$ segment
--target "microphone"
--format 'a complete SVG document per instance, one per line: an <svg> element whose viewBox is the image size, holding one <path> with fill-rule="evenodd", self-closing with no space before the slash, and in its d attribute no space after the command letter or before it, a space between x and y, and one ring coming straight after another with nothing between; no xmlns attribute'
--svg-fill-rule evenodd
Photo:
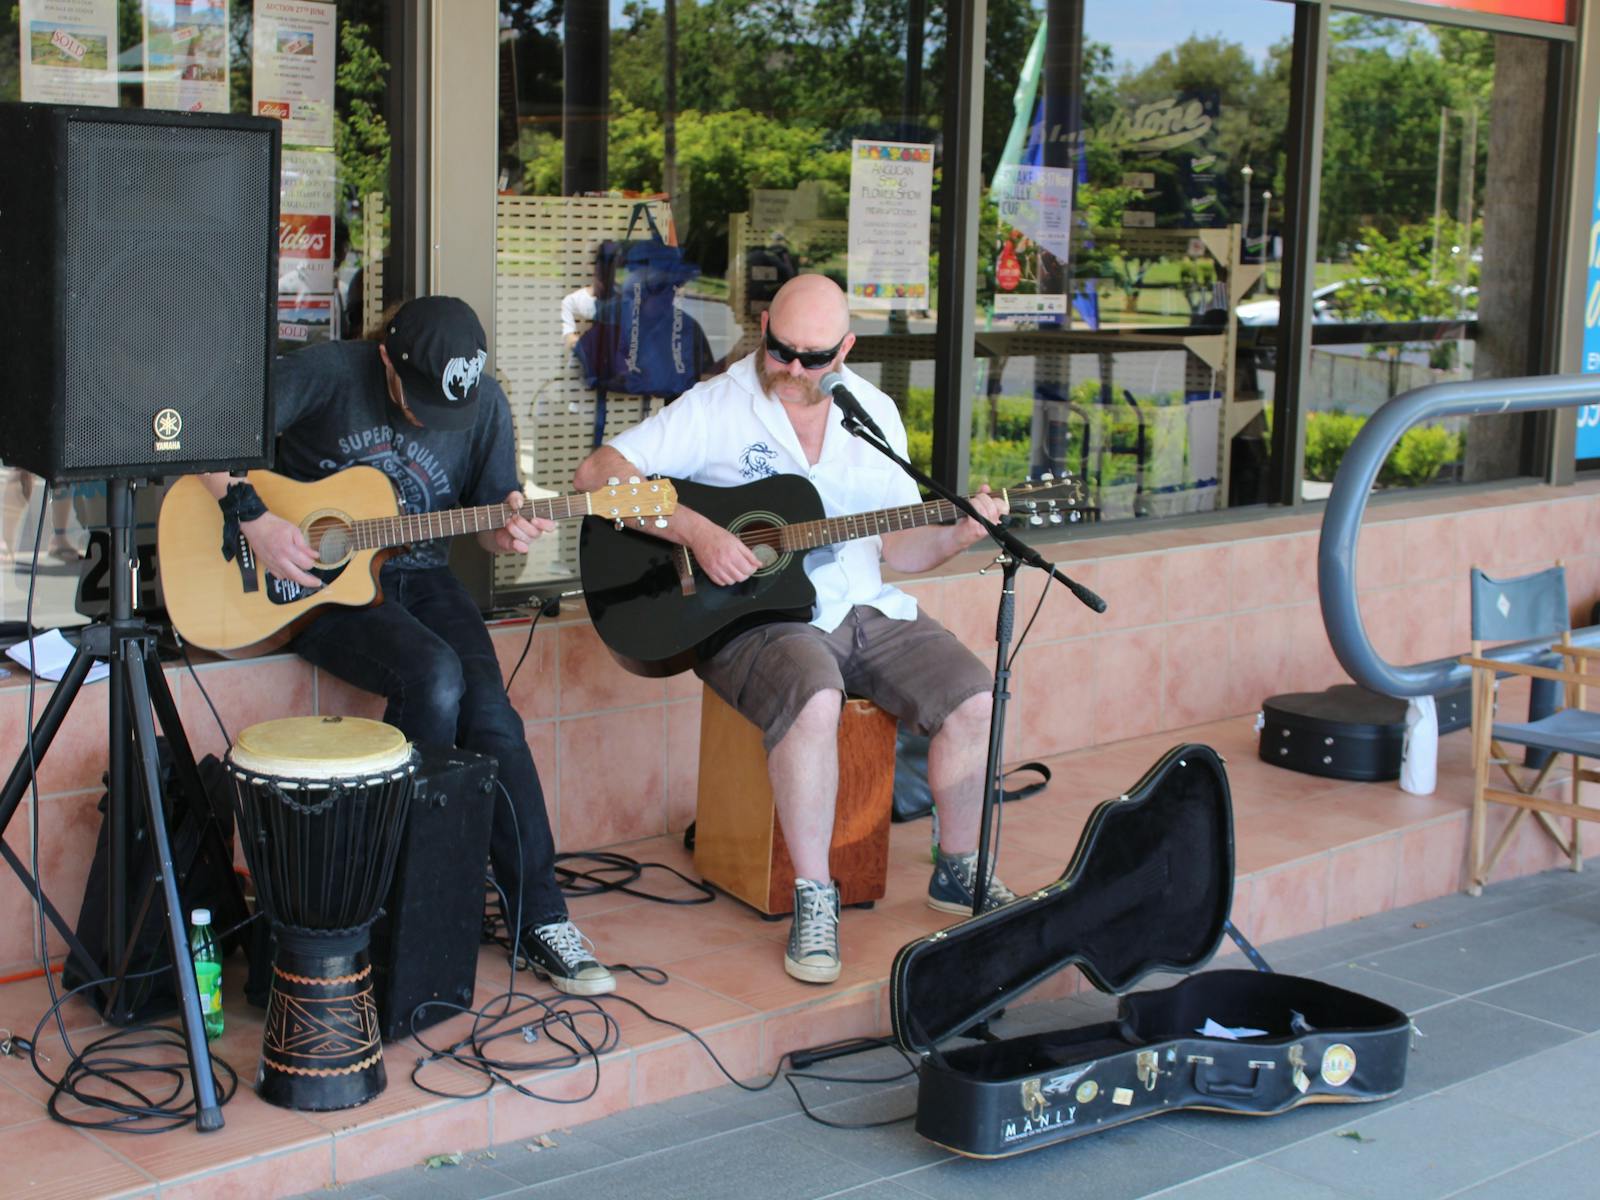
<svg viewBox="0 0 1600 1200"><path fill-rule="evenodd" d="M834 371L823 376L819 385L824 392L830 394L849 422L853 421L873 434L881 441L886 441L885 435L849 390L844 378L840 372Z"/></svg>

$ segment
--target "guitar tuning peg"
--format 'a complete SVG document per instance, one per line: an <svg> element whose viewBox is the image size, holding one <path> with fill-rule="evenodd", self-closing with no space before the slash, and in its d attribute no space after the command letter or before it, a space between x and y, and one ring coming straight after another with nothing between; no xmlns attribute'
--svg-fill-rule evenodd
<svg viewBox="0 0 1600 1200"><path fill-rule="evenodd" d="M619 516L614 521L614 528L619 532L624 530L626 523L625 519Z"/></svg>
<svg viewBox="0 0 1600 1200"><path fill-rule="evenodd" d="M1044 518L1035 511L1028 517L1028 524L1032 527L1039 527L1045 524Z"/></svg>
<svg viewBox="0 0 1600 1200"><path fill-rule="evenodd" d="M640 477L636 475L631 475L628 480L629 484L633 485L637 485L641 483Z"/></svg>
<svg viewBox="0 0 1600 1200"><path fill-rule="evenodd" d="M606 485L609 487L613 487L620 486L620 480L617 476L612 476L607 478Z"/></svg>
<svg viewBox="0 0 1600 1200"><path fill-rule="evenodd" d="M1063 520L1062 514L1058 511L1052 510L1049 515L1049 522L1053 525L1058 525L1062 524Z"/></svg>
<svg viewBox="0 0 1600 1200"><path fill-rule="evenodd" d="M655 517L654 524L655 528L660 529L664 529L668 527L668 522L666 518L661 516Z"/></svg>
<svg viewBox="0 0 1600 1200"><path fill-rule="evenodd" d="M1055 477L1051 472L1044 472L1039 478L1039 482L1046 483L1053 481Z"/></svg>

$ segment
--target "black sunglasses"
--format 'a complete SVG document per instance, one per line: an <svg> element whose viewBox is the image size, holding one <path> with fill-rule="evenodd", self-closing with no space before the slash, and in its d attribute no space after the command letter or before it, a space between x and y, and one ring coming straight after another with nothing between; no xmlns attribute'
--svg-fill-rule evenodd
<svg viewBox="0 0 1600 1200"><path fill-rule="evenodd" d="M775 337L769 325L765 333L765 349L778 362L785 365L797 360L803 368L810 370L820 369L830 364L841 349L844 340L843 336L832 348L824 350L801 350L793 347Z"/></svg>

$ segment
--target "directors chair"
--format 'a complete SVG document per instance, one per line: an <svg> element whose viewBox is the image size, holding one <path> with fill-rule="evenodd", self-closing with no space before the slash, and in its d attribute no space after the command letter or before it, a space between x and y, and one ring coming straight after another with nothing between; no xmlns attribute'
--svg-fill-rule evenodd
<svg viewBox="0 0 1600 1200"><path fill-rule="evenodd" d="M1600 820L1600 809L1581 804L1581 783L1600 782L1600 772L1582 765L1583 758L1600 759L1600 714L1584 711L1585 687L1600 680L1585 673L1586 662L1600 659L1600 651L1572 645L1564 566L1559 565L1514 579L1495 580L1476 567L1471 570L1472 652L1458 660L1472 668L1472 718L1474 785L1471 831L1469 892L1477 896L1525 816L1530 811L1569 859L1573 872L1582 868L1581 821ZM1520 724L1494 719L1499 678L1506 675L1561 685L1562 702L1546 715L1534 715L1549 705L1530 703L1530 719ZM1558 638L1550 647L1554 665L1504 661L1485 656L1485 642L1525 641L1548 636ZM1509 804L1517 809L1486 856L1484 847L1488 803ZM1540 793L1563 779L1550 777L1555 764L1568 754L1572 763L1570 799ZM1511 784L1511 791L1490 786L1491 765L1497 766ZM1512 763L1506 745L1524 746L1529 752L1525 763ZM1562 835L1557 818L1571 820L1571 835Z"/></svg>

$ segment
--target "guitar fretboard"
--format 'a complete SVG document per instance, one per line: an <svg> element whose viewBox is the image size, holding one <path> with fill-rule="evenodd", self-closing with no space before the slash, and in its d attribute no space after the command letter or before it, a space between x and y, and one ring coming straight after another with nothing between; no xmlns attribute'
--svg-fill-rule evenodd
<svg viewBox="0 0 1600 1200"><path fill-rule="evenodd" d="M778 546L785 551L807 550L846 541L935 524L951 523L962 515L955 505L945 500L784 526L779 533Z"/></svg>
<svg viewBox="0 0 1600 1200"><path fill-rule="evenodd" d="M503 503L352 521L352 531L356 550L379 549L416 542L493 530L506 526L513 511ZM559 520L588 514L591 510L588 494L582 493L545 499L525 501L520 515Z"/></svg>

